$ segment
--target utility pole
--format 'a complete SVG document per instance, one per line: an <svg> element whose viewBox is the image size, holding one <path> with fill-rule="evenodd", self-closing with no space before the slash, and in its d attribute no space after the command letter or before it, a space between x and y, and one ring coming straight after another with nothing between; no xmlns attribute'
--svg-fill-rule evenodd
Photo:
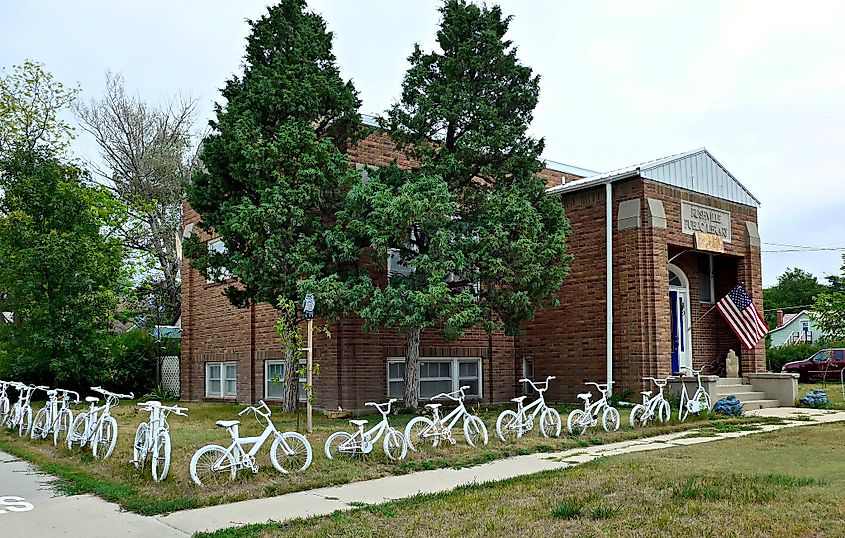
<svg viewBox="0 0 845 538"><path fill-rule="evenodd" d="M306 429L309 434L313 433L313 407L312 403L313 397L313 322L315 302L314 294L308 293L305 298L303 307L304 315L307 320L307 337L306 360Z"/></svg>

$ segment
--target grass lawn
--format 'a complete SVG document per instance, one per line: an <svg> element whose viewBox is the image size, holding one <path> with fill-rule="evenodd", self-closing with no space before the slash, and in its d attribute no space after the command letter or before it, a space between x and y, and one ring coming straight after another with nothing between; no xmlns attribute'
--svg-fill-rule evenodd
<svg viewBox="0 0 845 538"><path fill-rule="evenodd" d="M741 438L677 448L605 458L571 469L542 473L490 484L462 488L449 493L421 496L379 505L368 505L346 512L283 524L256 525L220 531L206 536L229 538L253 536L281 538L310 536L319 537L470 537L553 536L557 537L700 536L845 536L845 506L842 494L845 489L845 460L842 456L845 423L785 429Z"/></svg>
<svg viewBox="0 0 845 538"><path fill-rule="evenodd" d="M834 381L828 381L824 383L799 383L798 387L799 399L812 390L823 390L827 395L829 403L828 408L835 409L845 409L845 399L843 396L842 388L839 380Z"/></svg>
<svg viewBox="0 0 845 538"><path fill-rule="evenodd" d="M429 447L410 455L401 463L392 463L384 456L380 442L366 460L328 460L323 453L323 443L331 432L349 429L348 420L329 420L315 412L315 433L308 436L315 456L310 467L303 473L283 475L275 471L269 460L270 441L266 443L259 454L260 472L256 475L244 470L236 480L217 487L197 487L189 478L189 463L194 451L210 442L228 446L232 440L224 430L214 426L216 419L236 419L241 406L234 404L186 402L188 417L171 416L172 460L170 473L163 483L153 483L148 467L140 472L130 464L135 430L149 416L130 402L123 402L112 411L119 424L118 444L111 458L104 461L93 460L89 449L69 451L64 446L54 447L51 442L22 439L10 431L0 429L0 449L34 463L43 470L62 479L60 486L66 493L92 493L119 504L127 510L148 515L286 493L426 469L469 466L513 455L554 451L671 432L712 423L727 425L752 420L703 418L679 424L674 420L667 425L631 430L625 425L618 432L607 434L601 431L589 431L579 439L566 436L556 439L544 439L535 430L514 443L504 444L495 437L495 419L502 407L494 406L480 409L479 413L489 429L490 445L478 448L468 447L461 432L455 431L458 442L455 446ZM274 409L274 422L280 431L296 430L296 415L286 415ZM244 415L241 426L241 436L257 435L264 429L249 415ZM391 424L401 429L414 415L400 414L391 417ZM622 425L627 424L629 411L620 408ZM568 409L559 407L564 423Z"/></svg>

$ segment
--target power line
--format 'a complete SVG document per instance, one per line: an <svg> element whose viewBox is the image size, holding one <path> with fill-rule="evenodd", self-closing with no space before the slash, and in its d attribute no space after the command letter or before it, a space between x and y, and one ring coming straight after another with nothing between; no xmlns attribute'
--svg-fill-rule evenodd
<svg viewBox="0 0 845 538"><path fill-rule="evenodd" d="M764 312L770 312L779 310L783 310L802 309L814 306L815 305L809 304L811 305L799 305L791 306L779 307L764 309Z"/></svg>
<svg viewBox="0 0 845 538"><path fill-rule="evenodd" d="M769 250L761 250L762 253L774 253L797 252L803 252L807 253L816 252L845 252L845 247L831 247L829 248L801 248L791 249Z"/></svg>

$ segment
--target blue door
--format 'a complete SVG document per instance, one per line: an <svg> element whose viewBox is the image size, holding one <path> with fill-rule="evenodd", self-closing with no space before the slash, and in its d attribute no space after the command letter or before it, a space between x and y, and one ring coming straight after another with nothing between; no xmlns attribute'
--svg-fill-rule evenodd
<svg viewBox="0 0 845 538"><path fill-rule="evenodd" d="M669 291L670 304L671 324L671 372L674 373L678 372L680 367L679 360L680 339L681 333L679 324L678 307L678 291Z"/></svg>

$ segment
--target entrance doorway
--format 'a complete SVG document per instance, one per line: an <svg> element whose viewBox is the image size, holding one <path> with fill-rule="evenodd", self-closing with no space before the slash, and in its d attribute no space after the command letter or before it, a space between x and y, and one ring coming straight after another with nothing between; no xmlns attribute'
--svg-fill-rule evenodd
<svg viewBox="0 0 845 538"><path fill-rule="evenodd" d="M671 321L671 364L673 373L680 371L681 367L692 368L692 342L689 282L683 271L675 265L669 264L668 268L669 274L669 297Z"/></svg>

